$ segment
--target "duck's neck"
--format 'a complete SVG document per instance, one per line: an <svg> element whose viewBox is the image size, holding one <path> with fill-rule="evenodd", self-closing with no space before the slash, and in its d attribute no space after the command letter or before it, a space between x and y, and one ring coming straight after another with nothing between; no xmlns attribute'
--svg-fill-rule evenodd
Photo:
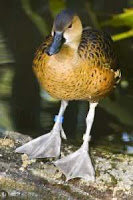
<svg viewBox="0 0 133 200"><path fill-rule="evenodd" d="M62 48L61 49L58 54L55 55L55 58L59 60L60 60L61 63L62 59L64 61L66 60L70 62L73 60L76 60L78 56L77 49L78 51L78 47L80 43L80 38L76 38L76 40L67 42L63 44Z"/></svg>
<svg viewBox="0 0 133 200"><path fill-rule="evenodd" d="M64 62L70 63L68 62L73 62L73 60L76 60L78 54L77 53L77 46L76 44L71 46L67 44L64 44L61 49L59 53L54 55L54 58L60 62L61 64L61 62L66 63Z"/></svg>

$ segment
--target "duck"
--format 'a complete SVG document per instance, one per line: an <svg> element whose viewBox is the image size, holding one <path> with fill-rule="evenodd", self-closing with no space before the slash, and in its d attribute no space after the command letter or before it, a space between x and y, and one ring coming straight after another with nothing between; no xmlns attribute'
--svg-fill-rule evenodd
<svg viewBox="0 0 133 200"><path fill-rule="evenodd" d="M95 110L100 100L109 95L114 89L120 80L121 78L121 73L117 59L113 42L110 36L106 33L88 26L88 27L83 28L82 23L78 15L74 11L67 9L60 12L55 18L53 24L51 34L47 36L35 54L33 62L33 70L42 87L53 97L61 101L61 104L58 115L55 116L54 121L54 126L50 132L30 141L16 149L16 153L26 153L31 159L36 158L57 158L53 163L65 176L67 181L74 178L79 178L84 179L87 181L95 181L95 172L89 153L89 143L91 139L91 135L90 134L94 119L95 114ZM83 100L88 101L90 105L86 120L86 131L83 137L83 142L80 148L76 151L60 159L62 138L67 139L63 127L63 119L64 113L70 101L73 100Z"/></svg>

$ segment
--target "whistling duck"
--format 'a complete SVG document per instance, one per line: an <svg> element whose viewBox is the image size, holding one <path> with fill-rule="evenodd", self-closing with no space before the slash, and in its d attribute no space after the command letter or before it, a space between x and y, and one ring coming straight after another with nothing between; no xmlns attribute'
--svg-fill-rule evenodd
<svg viewBox="0 0 133 200"><path fill-rule="evenodd" d="M114 51L113 43L110 37L104 32L88 27L83 29L81 21L75 12L68 10L63 10L55 17L51 33L37 51L33 63L33 69L42 87L53 97L61 100L61 106L58 114L55 118L55 123L52 130L48 133L33 140L16 149L16 152L28 154L30 158L59 157L61 144L61 138L67 138L62 127L63 115L69 101L74 100L85 100L90 102L90 108L86 120L87 127L83 139L83 144L77 151L69 155L54 162L54 163L65 175L67 180L78 177L88 180L94 181L95 174L88 151L90 138L90 133L94 118L95 113L95 109L100 99L108 95L114 88L120 79L121 75L120 71L118 68L117 60Z"/></svg>

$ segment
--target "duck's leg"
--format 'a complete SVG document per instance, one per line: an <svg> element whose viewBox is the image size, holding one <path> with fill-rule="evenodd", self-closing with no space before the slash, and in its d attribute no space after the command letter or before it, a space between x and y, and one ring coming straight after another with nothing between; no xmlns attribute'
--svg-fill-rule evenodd
<svg viewBox="0 0 133 200"><path fill-rule="evenodd" d="M66 136L62 127L62 121L63 115L68 104L68 102L66 101L62 101L61 104L61 106L58 114L55 119L55 123L52 130L47 134L45 134L27 143L22 146L18 147L16 150L17 153L24 153L28 155L30 159L31 158L38 158L53 157L57 157L60 155L61 137L62 135L62 138L66 139Z"/></svg>
<svg viewBox="0 0 133 200"><path fill-rule="evenodd" d="M75 152L61 159L54 162L54 163L65 175L67 180L69 180L78 177L82 178L88 181L94 181L95 172L93 168L89 154L88 155L89 146L88 142L90 141L90 133L91 129L94 119L95 112L95 108L97 105L97 103L90 103L90 107L86 120L87 127L86 132L83 138L84 141L81 147Z"/></svg>

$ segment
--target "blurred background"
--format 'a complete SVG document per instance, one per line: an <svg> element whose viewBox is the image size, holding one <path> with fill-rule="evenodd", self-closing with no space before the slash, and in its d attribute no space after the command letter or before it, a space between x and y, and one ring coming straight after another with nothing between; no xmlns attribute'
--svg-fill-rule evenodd
<svg viewBox="0 0 133 200"><path fill-rule="evenodd" d="M34 0L1 0L0 3L0 132L7 131L17 131L35 137L41 135L50 131L53 125L53 121L54 115L58 113L60 102L46 94L39 85L32 71L32 61L36 50L44 39L46 35L50 33L55 15L62 9L69 8L76 11L80 17L84 26L89 26L106 31L111 35L114 40L122 74L122 80L113 94L105 99L101 101L97 109L94 123L92 131L92 138L91 145L110 150L116 153L122 152L123 153L133 154L133 73L133 0L113 0L109 1L105 0ZM79 146L82 142L82 136L85 131L86 126L85 121L89 106L88 102L78 102L72 101L65 113L64 128L69 140L67 141Z"/></svg>

